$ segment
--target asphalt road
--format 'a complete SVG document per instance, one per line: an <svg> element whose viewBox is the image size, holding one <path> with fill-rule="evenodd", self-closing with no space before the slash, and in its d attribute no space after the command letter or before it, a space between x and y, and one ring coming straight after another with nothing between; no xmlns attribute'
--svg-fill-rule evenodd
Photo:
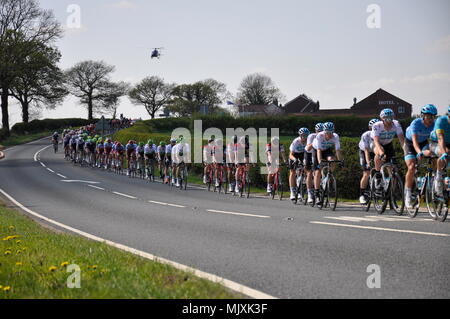
<svg viewBox="0 0 450 319"><path fill-rule="evenodd" d="M63 159L62 153L54 154L52 148L46 148L34 159L37 152L50 144L43 140L5 150L6 158L0 161L0 188L28 208L44 216L87 233L153 254L236 282L279 298L450 298L450 222L441 223L433 221L424 213L413 220L388 212L380 216L373 211L363 212L360 208L340 205L336 212L324 211L300 205L294 206L289 200L277 201L256 197L248 199L210 193L196 186L184 191L173 189L160 183L151 183L94 169L75 167ZM368 281L379 284L379 288L369 288ZM372 280L379 273L379 281Z"/></svg>

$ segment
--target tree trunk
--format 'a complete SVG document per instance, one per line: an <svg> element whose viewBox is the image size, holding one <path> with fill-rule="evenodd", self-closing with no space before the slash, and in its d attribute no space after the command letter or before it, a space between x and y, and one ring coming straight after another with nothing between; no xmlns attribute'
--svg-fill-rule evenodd
<svg viewBox="0 0 450 319"><path fill-rule="evenodd" d="M93 104L92 99L89 99L88 104L88 120L93 120Z"/></svg>
<svg viewBox="0 0 450 319"><path fill-rule="evenodd" d="M9 136L10 134L9 121L8 102L8 88L4 87L2 88L1 101L2 117L2 121L3 129L7 130L6 131L6 135Z"/></svg>
<svg viewBox="0 0 450 319"><path fill-rule="evenodd" d="M22 119L23 123L28 123L29 121L29 103L26 101L25 100L22 104Z"/></svg>

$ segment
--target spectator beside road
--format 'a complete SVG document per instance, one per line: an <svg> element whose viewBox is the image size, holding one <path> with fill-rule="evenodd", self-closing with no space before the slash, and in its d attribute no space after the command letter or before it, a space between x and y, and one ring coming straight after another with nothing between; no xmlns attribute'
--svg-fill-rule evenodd
<svg viewBox="0 0 450 319"><path fill-rule="evenodd" d="M1 144L0 147L0 160L4 158L5 156L3 152L1 152L5 149L4 148Z"/></svg>

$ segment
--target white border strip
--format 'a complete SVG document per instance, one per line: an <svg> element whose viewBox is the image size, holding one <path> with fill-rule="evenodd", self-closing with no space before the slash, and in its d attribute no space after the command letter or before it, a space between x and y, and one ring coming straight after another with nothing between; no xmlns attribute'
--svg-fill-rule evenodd
<svg viewBox="0 0 450 319"><path fill-rule="evenodd" d="M112 193L117 195L132 199L136 199L138 198L130 195L129 195L113 191Z"/></svg>
<svg viewBox="0 0 450 319"><path fill-rule="evenodd" d="M250 217L265 218L271 218L271 216L259 215L248 214L242 213L231 212L215 210L209 210L208 208L207 212L216 213L225 214L234 215Z"/></svg>
<svg viewBox="0 0 450 319"><path fill-rule="evenodd" d="M25 207L0 188L0 192L12 202L23 210L32 215L48 222L95 241L101 242L111 246L160 263L169 265L177 269L184 271L189 272L198 277L212 281L212 282L221 284L226 287L240 293L256 299L277 299L277 298L259 291L240 284L206 272L201 271L197 269L150 254L133 248L104 239L79 230L55 221L39 214Z"/></svg>
<svg viewBox="0 0 450 319"><path fill-rule="evenodd" d="M363 226L346 224L332 223L313 221L309 222L312 224L317 224L335 226L345 227L356 228L365 229L378 230L396 232L407 233L425 235L435 236L446 237L450 237L450 234L435 233L406 230L397 229L385 228L369 226Z"/></svg>

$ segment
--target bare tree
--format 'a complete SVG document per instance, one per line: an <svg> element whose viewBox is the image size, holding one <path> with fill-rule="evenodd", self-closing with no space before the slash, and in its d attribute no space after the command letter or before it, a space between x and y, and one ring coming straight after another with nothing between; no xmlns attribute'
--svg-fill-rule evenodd
<svg viewBox="0 0 450 319"><path fill-rule="evenodd" d="M129 91L129 97L133 104L139 105L143 105L153 120L157 112L165 106L170 100L172 95L172 91L175 86L174 84L166 84L163 79L156 76L152 76L144 79Z"/></svg>
<svg viewBox="0 0 450 319"><path fill-rule="evenodd" d="M12 83L16 80L17 76L24 70L23 66L27 59L33 52L33 46L29 46L30 43L39 43L50 46L55 41L62 36L62 28L53 15L52 11L41 9L37 0L0 0L0 77L1 97L2 119L3 128L9 133L9 122L8 99Z"/></svg>
<svg viewBox="0 0 450 319"><path fill-rule="evenodd" d="M276 87L271 78L263 74L256 73L247 76L244 78L238 90L238 99L242 105L268 105L272 103L284 100L284 96L278 88Z"/></svg>
<svg viewBox="0 0 450 319"><path fill-rule="evenodd" d="M107 109L118 103L118 99L127 93L127 84L122 82L114 83L110 81L110 74L115 70L114 66L111 66L102 61L85 61L77 64L73 67L65 72L66 82L70 93L80 99L80 103L86 107L88 111L88 119L92 121L93 117L94 111L102 111L102 109Z"/></svg>

